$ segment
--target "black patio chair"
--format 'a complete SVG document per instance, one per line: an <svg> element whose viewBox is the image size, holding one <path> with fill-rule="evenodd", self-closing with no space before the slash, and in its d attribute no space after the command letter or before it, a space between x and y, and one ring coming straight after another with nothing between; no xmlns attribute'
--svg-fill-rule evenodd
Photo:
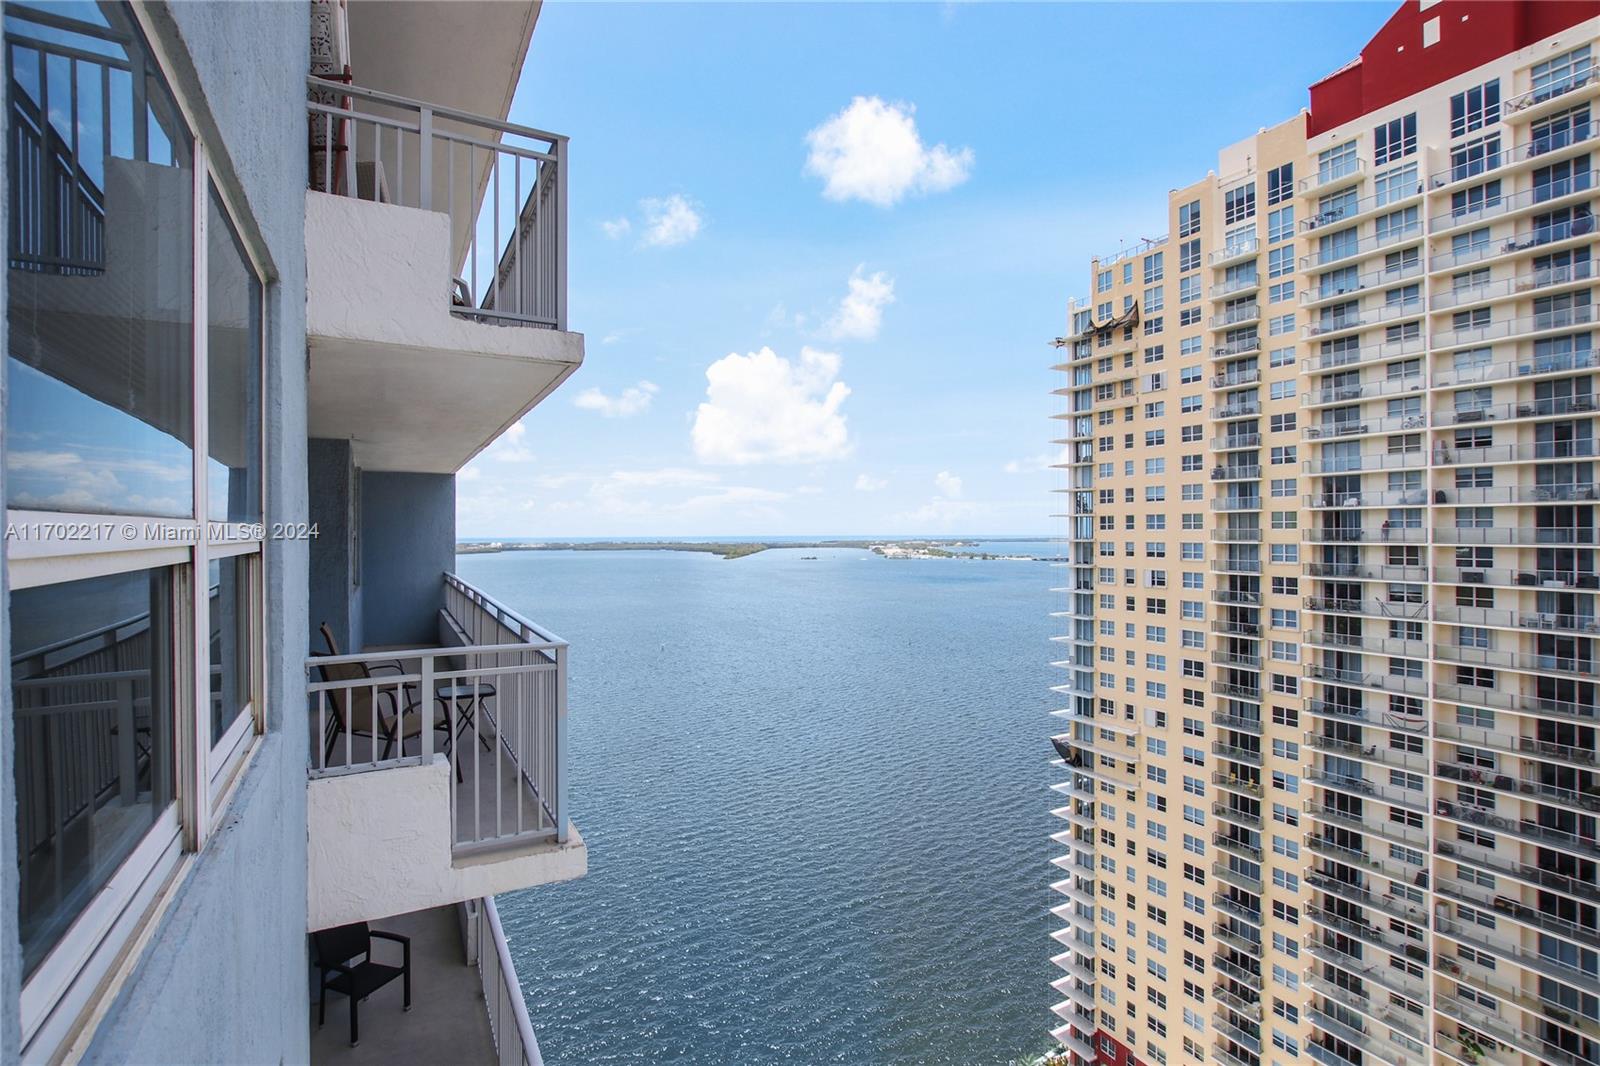
<svg viewBox="0 0 1600 1066"><path fill-rule="evenodd" d="M368 923L362 922L318 931L312 934L317 953L320 972L319 1009L319 1026L325 1023L328 990L348 996L350 1003L350 1043L353 1048L359 1044L358 1006L360 1002L398 977L403 979L404 1011L411 1011L410 938L402 935L369 929ZM398 967L375 962L372 958L372 938L394 941L402 946L402 964ZM362 961L351 964L358 955Z"/></svg>

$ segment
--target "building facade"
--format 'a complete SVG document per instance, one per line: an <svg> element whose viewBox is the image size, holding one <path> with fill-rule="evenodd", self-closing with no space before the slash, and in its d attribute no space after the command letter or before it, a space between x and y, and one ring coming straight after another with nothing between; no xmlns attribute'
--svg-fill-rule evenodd
<svg viewBox="0 0 1600 1066"><path fill-rule="evenodd" d="M0 732L0 1062L540 1061L494 903L494 894L583 875L587 857L566 805L566 643L453 575L455 472L552 392L582 364L583 340L565 321L567 137L506 121L540 5L322 0L302 3L7 3L4 15L7 81L4 453L6 706ZM316 1020L322 964L317 933L358 922L409 937L417 1009L401 1014L398 984L368 1001L359 1045L342 995Z"/></svg>
<svg viewBox="0 0 1600 1066"><path fill-rule="evenodd" d="M1595 910L1597 690L1595 391L1593 272L1600 6L1410 0L1349 65L1312 87L1309 111L1221 151L1215 172L1168 197L1169 236L1097 260L1059 348L1063 543L1059 761L1055 1036L1076 1061L1370 1064L1600 1062L1600 921Z"/></svg>

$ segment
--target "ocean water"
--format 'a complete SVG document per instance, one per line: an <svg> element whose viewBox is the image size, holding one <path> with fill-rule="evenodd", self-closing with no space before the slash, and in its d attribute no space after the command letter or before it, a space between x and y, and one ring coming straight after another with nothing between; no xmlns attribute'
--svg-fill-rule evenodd
<svg viewBox="0 0 1600 1066"><path fill-rule="evenodd" d="M884 560L861 550L781 550L733 560L686 552L524 552L459 557L460 575L571 642L569 746L571 812L590 849L587 878L500 897L499 903L535 1030L549 1066L685 1063L1001 1064L1049 1044L1050 768L1050 568L1039 561ZM1050 553L1049 544L998 543L990 551Z"/></svg>

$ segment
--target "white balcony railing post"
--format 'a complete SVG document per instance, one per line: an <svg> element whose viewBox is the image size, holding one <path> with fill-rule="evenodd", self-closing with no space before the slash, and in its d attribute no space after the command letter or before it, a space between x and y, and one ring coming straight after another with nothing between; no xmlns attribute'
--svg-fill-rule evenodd
<svg viewBox="0 0 1600 1066"><path fill-rule="evenodd" d="M434 117L432 108L425 104L420 107L419 119L419 204L426 209L432 210L434 204L433 191Z"/></svg>
<svg viewBox="0 0 1600 1066"><path fill-rule="evenodd" d="M558 841L565 843L568 838L567 795L567 776L564 771L567 764L567 688L568 648L564 645L555 648L556 675L556 697L554 763L551 769L555 783L553 809Z"/></svg>
<svg viewBox="0 0 1600 1066"><path fill-rule="evenodd" d="M560 137L552 149L556 159L556 245L554 261L555 277L555 312L558 330L566 331L567 327L566 313L567 303L568 207L569 137Z"/></svg>

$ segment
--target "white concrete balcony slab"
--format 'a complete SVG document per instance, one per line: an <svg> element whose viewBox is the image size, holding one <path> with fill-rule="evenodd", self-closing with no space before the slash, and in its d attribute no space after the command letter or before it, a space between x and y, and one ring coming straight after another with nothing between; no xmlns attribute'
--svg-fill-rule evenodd
<svg viewBox="0 0 1600 1066"><path fill-rule="evenodd" d="M310 367L308 418L310 436L352 440L357 464L367 469L452 474L560 385L583 361L583 337L566 329L567 138L349 85L314 82L307 112L312 135L312 172L306 197L307 326Z"/></svg>

